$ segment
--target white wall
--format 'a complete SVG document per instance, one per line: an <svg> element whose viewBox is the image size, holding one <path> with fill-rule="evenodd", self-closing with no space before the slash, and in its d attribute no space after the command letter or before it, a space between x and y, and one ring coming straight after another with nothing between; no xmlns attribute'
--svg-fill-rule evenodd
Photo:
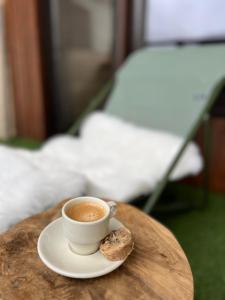
<svg viewBox="0 0 225 300"><path fill-rule="evenodd" d="M147 0L145 35L145 41L150 42L175 41L179 40L183 41L188 40L204 40L225 38L225 0Z"/></svg>

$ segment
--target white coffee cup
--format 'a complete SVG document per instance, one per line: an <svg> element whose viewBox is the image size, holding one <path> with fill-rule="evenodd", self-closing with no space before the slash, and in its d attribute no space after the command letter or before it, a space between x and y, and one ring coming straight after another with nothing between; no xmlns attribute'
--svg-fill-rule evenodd
<svg viewBox="0 0 225 300"><path fill-rule="evenodd" d="M65 237L68 241L69 246L72 251L78 254L83 255L88 255L93 253L97 251L99 247L100 241L108 234L109 226L109 222L110 218L114 216L116 212L116 203L112 201L106 202L98 198L92 197L79 197L70 200L65 203L62 209L63 225L63 230ZM69 217L67 213L68 209L75 204L84 202L93 202L98 204L105 209L105 214L102 218L92 222L83 222L77 221Z"/></svg>

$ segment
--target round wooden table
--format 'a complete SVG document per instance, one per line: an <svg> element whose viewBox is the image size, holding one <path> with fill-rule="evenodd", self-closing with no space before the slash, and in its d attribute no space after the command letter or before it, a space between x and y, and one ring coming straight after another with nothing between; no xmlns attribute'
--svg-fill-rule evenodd
<svg viewBox="0 0 225 300"><path fill-rule="evenodd" d="M92 299L126 300L131 299L158 299L173 300L193 299L193 280L191 270L186 257L181 247L171 232L159 223L141 211L127 204L118 204L118 209L117 218L123 222L133 233L135 240L135 246L134 250L130 256L120 268L105 276L94 279L88 279L84 280L72 279L61 276L48 269L41 261L38 256L36 248L37 239L41 231L47 224L60 215L60 208L64 202L61 203L45 212L25 220L15 226L4 234L0 236L0 299L13 300L35 299L39 300L58 299L62 300L67 299L87 300Z"/></svg>

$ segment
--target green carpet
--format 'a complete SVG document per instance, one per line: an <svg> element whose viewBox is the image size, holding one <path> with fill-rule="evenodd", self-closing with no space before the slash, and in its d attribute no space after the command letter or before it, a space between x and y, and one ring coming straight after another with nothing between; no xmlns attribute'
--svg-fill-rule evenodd
<svg viewBox="0 0 225 300"><path fill-rule="evenodd" d="M23 138L18 137L20 138L15 137L15 138L8 139L7 141L0 141L0 145L1 143L12 146L13 147L20 148L24 148L28 149L33 150L37 149L41 144L41 142L33 139Z"/></svg>
<svg viewBox="0 0 225 300"><path fill-rule="evenodd" d="M225 300L225 196L213 194L210 194L208 203L204 208L194 209L184 212L171 213L166 215L156 215L157 218L172 231L180 243L184 250L190 263L193 274L195 287L195 299L200 300ZM202 190L173 184L172 189L176 197L183 198L188 198L193 202L199 202L202 197Z"/></svg>

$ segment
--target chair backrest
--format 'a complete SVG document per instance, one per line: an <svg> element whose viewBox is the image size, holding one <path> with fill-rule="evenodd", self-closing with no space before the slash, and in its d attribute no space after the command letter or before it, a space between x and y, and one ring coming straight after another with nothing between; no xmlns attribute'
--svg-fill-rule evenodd
<svg viewBox="0 0 225 300"><path fill-rule="evenodd" d="M225 45L218 45L209 46L188 46L176 48L145 48L136 52L129 57L125 63L120 69L116 77L115 86L108 100L106 107L106 111L112 114L116 115L141 126L150 127L170 132L182 136L186 138L195 125L212 104L224 83L225 71Z"/></svg>

